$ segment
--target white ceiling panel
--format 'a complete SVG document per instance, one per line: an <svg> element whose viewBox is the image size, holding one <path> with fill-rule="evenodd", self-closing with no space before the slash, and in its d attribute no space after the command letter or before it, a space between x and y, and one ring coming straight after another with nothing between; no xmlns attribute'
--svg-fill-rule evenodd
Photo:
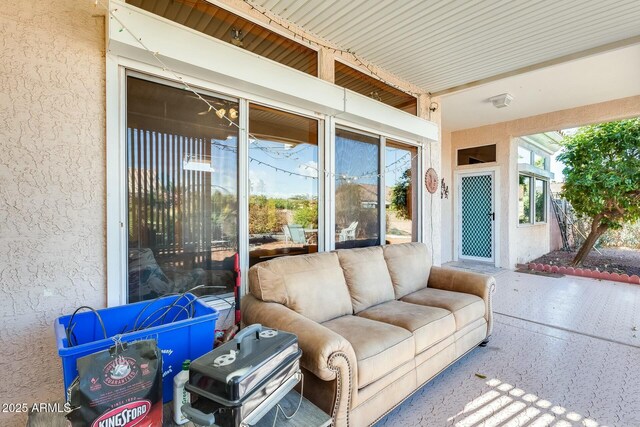
<svg viewBox="0 0 640 427"><path fill-rule="evenodd" d="M476 0L472 1L456 0L378 0L251 0L252 3L296 24L344 49L350 49L360 57L429 92L438 92L501 75L609 44L640 36L640 0Z"/></svg>
<svg viewBox="0 0 640 427"><path fill-rule="evenodd" d="M453 131L507 121L540 114L593 104L631 96L640 95L640 44L637 44L527 72L473 87L443 96L441 100L442 116L442 126L445 131ZM509 92L514 99L507 108L495 108L487 99L493 96ZM580 122L580 117L576 116L576 126L584 124Z"/></svg>

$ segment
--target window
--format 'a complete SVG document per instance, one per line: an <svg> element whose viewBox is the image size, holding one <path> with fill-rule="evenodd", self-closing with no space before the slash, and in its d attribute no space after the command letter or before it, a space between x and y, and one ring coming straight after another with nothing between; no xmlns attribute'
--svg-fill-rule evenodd
<svg viewBox="0 0 640 427"><path fill-rule="evenodd" d="M229 43L298 70L317 77L318 60L316 51L304 45L269 30L251 21L234 14L205 0L174 0L168 1L146 0L126 0L127 3L168 19L210 36Z"/></svg>
<svg viewBox="0 0 640 427"><path fill-rule="evenodd" d="M115 167L110 163L109 188L120 197L110 198L109 271L119 271L124 279L109 282L109 303L148 301L160 296L185 292L197 287L196 295L231 295L236 281L234 269L238 260L243 268L279 256L311 253L322 250L392 244L419 240L421 235L421 147L337 125L336 133L325 138L323 117L312 113L294 113L202 89L196 94L184 89L182 84L128 70L124 82L122 139L110 152L124 154ZM200 97L215 108L210 110ZM239 224L239 217L246 218L246 223Z"/></svg>
<svg viewBox="0 0 640 427"><path fill-rule="evenodd" d="M340 86L369 97L381 102L414 115L417 115L417 98L385 83L380 80L355 69L339 61L335 61L335 68L334 81L336 85Z"/></svg>
<svg viewBox="0 0 640 427"><path fill-rule="evenodd" d="M417 180L418 176L417 167L419 159L417 157L418 149L414 147L387 140L385 151L385 163L386 231L385 240L387 244L404 243L417 240Z"/></svg>
<svg viewBox="0 0 640 427"><path fill-rule="evenodd" d="M535 181L535 222L540 223L546 221L546 208L547 182L543 180L536 178Z"/></svg>
<svg viewBox="0 0 640 427"><path fill-rule="evenodd" d="M522 146L518 146L518 163L521 164L531 165L536 168L543 170L547 170L549 163L549 156L528 149Z"/></svg>
<svg viewBox="0 0 640 427"><path fill-rule="evenodd" d="M518 206L519 224L523 224L542 223L546 222L547 192L547 181L540 178L519 174L519 191Z"/></svg>
<svg viewBox="0 0 640 427"><path fill-rule="evenodd" d="M494 162L496 161L496 144L488 145L462 149L458 150L457 162L458 166L483 163Z"/></svg>
<svg viewBox="0 0 640 427"><path fill-rule="evenodd" d="M519 175L519 192L518 207L519 223L524 224L531 223L531 177L523 175Z"/></svg>
<svg viewBox="0 0 640 427"><path fill-rule="evenodd" d="M529 150L521 146L518 146L518 163L531 164L531 156L532 152Z"/></svg>
<svg viewBox="0 0 640 427"><path fill-rule="evenodd" d="M336 129L335 148L335 228L335 245L337 249L345 248L371 246L380 244L380 202L379 179L380 168L379 163L379 138L341 129Z"/></svg>
<svg viewBox="0 0 640 427"><path fill-rule="evenodd" d="M238 185L238 128L203 108L203 103L187 91L129 76L127 80L128 260L128 301L133 302L155 298L160 295L183 292L199 285L220 286L213 291L204 288L199 294L225 293L231 291L234 285L234 261L237 250L238 223L237 219L238 205L237 191ZM238 111L238 102L202 94L215 108L224 108L227 112Z"/></svg>
<svg viewBox="0 0 640 427"><path fill-rule="evenodd" d="M316 252L318 247L318 195L319 189L318 176L318 121L289 113L257 105L251 104L249 112L249 249L249 260L250 266L262 261L285 255L292 255Z"/></svg>

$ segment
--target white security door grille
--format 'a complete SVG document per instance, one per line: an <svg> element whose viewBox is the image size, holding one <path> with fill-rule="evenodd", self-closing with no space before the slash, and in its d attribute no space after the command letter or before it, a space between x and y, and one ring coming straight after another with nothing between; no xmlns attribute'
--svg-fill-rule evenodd
<svg viewBox="0 0 640 427"><path fill-rule="evenodd" d="M464 175L460 177L460 257L485 261L493 261L494 256L493 245L494 234L493 229L493 224L495 217L493 206L493 173L484 173L482 174Z"/></svg>

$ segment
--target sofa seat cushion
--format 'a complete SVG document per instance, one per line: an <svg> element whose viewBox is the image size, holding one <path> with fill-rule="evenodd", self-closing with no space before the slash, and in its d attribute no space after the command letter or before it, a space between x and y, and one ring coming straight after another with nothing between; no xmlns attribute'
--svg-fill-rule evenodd
<svg viewBox="0 0 640 427"><path fill-rule="evenodd" d="M405 302L446 309L452 312L456 322L456 330L459 330L472 322L485 316L485 302L479 297L474 295L463 293L432 288L426 288L405 296L400 300Z"/></svg>
<svg viewBox="0 0 640 427"><path fill-rule="evenodd" d="M391 301L370 308L359 313L358 316L386 323L406 329L414 335L415 345L415 353L418 354L456 332L456 323L453 314L448 310L441 308L408 303L401 301Z"/></svg>
<svg viewBox="0 0 640 427"><path fill-rule="evenodd" d="M414 358L415 352L414 339L412 333L403 328L358 316L349 315L330 320L323 323L324 326L340 335L350 342L356 355L357 365L357 387L361 388L383 377L390 372Z"/></svg>

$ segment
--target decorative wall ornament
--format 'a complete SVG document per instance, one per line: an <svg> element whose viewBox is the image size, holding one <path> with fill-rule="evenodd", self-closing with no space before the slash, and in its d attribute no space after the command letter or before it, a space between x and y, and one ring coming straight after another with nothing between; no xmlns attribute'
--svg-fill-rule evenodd
<svg viewBox="0 0 640 427"><path fill-rule="evenodd" d="M425 174L425 184L427 191L432 194L436 192L438 187L438 177L437 173L433 168L429 168Z"/></svg>
<svg viewBox="0 0 640 427"><path fill-rule="evenodd" d="M441 198L444 199L448 199L449 193L449 189L445 182L444 178L442 178L441 181Z"/></svg>

